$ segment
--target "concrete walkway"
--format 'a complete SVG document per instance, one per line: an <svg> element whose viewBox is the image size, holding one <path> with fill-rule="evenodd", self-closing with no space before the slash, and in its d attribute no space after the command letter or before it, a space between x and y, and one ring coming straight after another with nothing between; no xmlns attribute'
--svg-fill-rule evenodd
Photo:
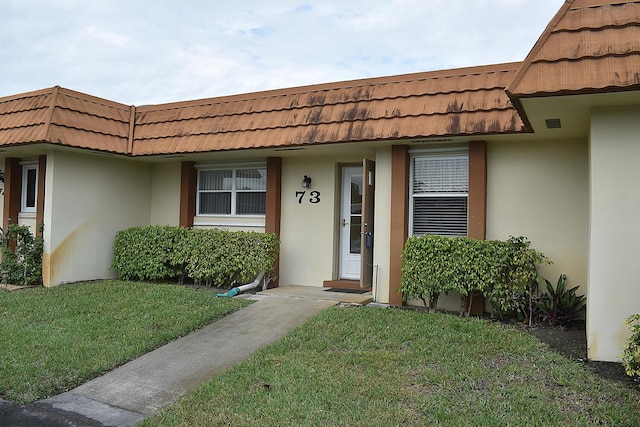
<svg viewBox="0 0 640 427"><path fill-rule="evenodd" d="M371 293L356 294L326 291L322 287L286 286L257 293L252 297L256 302L202 329L168 344L63 394L41 401L57 410L79 414L108 426L131 426L175 401L218 373L246 359L257 350L277 340L324 309L340 303L366 304L372 300Z"/></svg>

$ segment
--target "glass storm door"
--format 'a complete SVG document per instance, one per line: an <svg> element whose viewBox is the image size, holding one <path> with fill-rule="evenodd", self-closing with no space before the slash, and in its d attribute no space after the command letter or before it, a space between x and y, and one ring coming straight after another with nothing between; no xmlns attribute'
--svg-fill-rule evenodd
<svg viewBox="0 0 640 427"><path fill-rule="evenodd" d="M359 280L361 271L361 245L363 188L363 170L359 165L354 167L344 167L342 171L342 200L340 226L340 279Z"/></svg>

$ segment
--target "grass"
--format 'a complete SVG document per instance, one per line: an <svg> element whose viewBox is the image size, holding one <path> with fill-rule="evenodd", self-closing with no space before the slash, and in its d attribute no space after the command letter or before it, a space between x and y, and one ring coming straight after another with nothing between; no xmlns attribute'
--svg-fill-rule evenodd
<svg viewBox="0 0 640 427"><path fill-rule="evenodd" d="M465 319L443 314L429 314L405 310L362 308L332 308L323 312L279 341L254 354L250 359L218 376L175 404L143 422L142 426L216 426L220 425L265 426L414 426L431 425L454 426L596 426L640 426L640 392L597 377L578 363L551 351L533 336L514 328L475 319Z"/></svg>
<svg viewBox="0 0 640 427"><path fill-rule="evenodd" d="M53 288L36 288L10 292L0 289L0 397L20 402L31 402L63 392L249 304L245 300L216 298L214 292L178 286L114 281L100 281L65 285Z"/></svg>

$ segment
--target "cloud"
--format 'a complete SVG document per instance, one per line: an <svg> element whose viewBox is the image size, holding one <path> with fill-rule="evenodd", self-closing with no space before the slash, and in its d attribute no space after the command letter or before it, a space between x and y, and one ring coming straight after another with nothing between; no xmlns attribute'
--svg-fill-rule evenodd
<svg viewBox="0 0 640 427"><path fill-rule="evenodd" d="M326 82L519 60L523 59L564 0L354 0L347 2L335 0L247 0L240 2L145 0L97 0L89 2L78 0L33 0L29 2L8 2L0 6L0 52L3 62L0 72L0 96L52 86L56 84L128 104L158 103Z"/></svg>
<svg viewBox="0 0 640 427"><path fill-rule="evenodd" d="M126 46L129 42L131 38L105 29L101 29L94 26L89 26L82 30L83 35L93 38L102 43L122 47Z"/></svg>

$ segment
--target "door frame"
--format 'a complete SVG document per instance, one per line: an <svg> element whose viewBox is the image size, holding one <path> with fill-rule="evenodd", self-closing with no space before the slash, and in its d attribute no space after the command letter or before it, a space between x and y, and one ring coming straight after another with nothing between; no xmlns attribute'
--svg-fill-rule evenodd
<svg viewBox="0 0 640 427"><path fill-rule="evenodd" d="M361 261L360 288L368 288L373 286L373 271L374 229L375 207L375 162L364 158L362 167L363 173L363 191L362 208L361 249Z"/></svg>
<svg viewBox="0 0 640 427"><path fill-rule="evenodd" d="M359 176L362 181L363 173L362 166L358 165L342 165L340 171L340 197L338 227L338 278L341 280L348 280L359 281L361 272L361 244L359 248L360 252L356 254L352 254L351 250L352 246L351 237L351 223L352 215L351 208L352 204L351 193L351 177Z"/></svg>
<svg viewBox="0 0 640 427"><path fill-rule="evenodd" d="M375 184L375 161L364 158L362 164L339 164L338 169L339 185L336 187L340 190L336 198L337 206L336 235L337 243L335 246L335 256L336 264L335 273L338 280L349 280L359 282L359 288L371 288L373 285L373 248L374 238ZM342 238L343 201L344 178L344 173L345 169L350 167L361 167L363 180L363 189L362 212L361 231L360 270L359 279L342 279L342 251L343 247Z"/></svg>

